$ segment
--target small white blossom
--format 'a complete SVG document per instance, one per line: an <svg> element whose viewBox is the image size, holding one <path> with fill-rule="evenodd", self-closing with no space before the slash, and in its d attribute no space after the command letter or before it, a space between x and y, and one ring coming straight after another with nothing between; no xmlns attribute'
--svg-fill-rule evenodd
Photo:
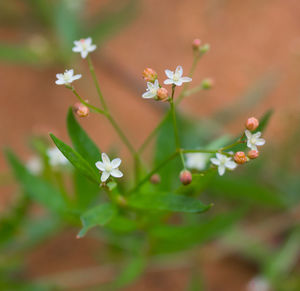
<svg viewBox="0 0 300 291"><path fill-rule="evenodd" d="M85 59L89 53L94 51L95 49L96 51L96 45L92 44L92 39L89 37L85 39L81 39L77 41L74 41L74 45L75 45L72 49L73 52L77 52L80 53L82 58Z"/></svg>
<svg viewBox="0 0 300 291"><path fill-rule="evenodd" d="M62 74L56 74L57 80L54 82L58 85L68 85L74 81L81 78L83 76L80 74L74 75L74 70L72 69L68 70L67 70Z"/></svg>
<svg viewBox="0 0 300 291"><path fill-rule="evenodd" d="M26 167L32 174L37 175L41 173L42 169L42 163L40 158L36 156L34 156L28 160L26 164Z"/></svg>
<svg viewBox="0 0 300 291"><path fill-rule="evenodd" d="M248 130L245 130L245 134L247 138L247 146L252 150L257 150L257 146L261 146L265 144L265 140L262 138L260 138L261 134L261 132L257 132L253 134Z"/></svg>
<svg viewBox="0 0 300 291"><path fill-rule="evenodd" d="M195 169L200 171L205 169L207 162L209 158L209 154L203 153L189 153L187 154L186 155L186 167L190 169Z"/></svg>
<svg viewBox="0 0 300 291"><path fill-rule="evenodd" d="M63 166L69 164L69 162L66 158L57 147L54 147L47 150L47 154L49 158L49 164L53 167Z"/></svg>
<svg viewBox="0 0 300 291"><path fill-rule="evenodd" d="M258 276L251 279L251 280L247 285L247 291L271 291L271 288L269 283L265 278Z"/></svg>
<svg viewBox="0 0 300 291"><path fill-rule="evenodd" d="M101 172L102 170L101 181L104 182L111 176L118 178L122 177L123 175L123 173L117 168L119 167L121 163L121 159L119 158L113 159L111 162L110 160L106 153L102 153L102 162L100 161L96 162L96 166Z"/></svg>
<svg viewBox="0 0 300 291"><path fill-rule="evenodd" d="M211 162L215 165L218 166L218 172L221 177L225 172L226 168L230 169L231 170L235 169L237 166L237 165L234 161L233 162L231 157L226 157L228 156L218 153L216 153L216 158L211 158Z"/></svg>
<svg viewBox="0 0 300 291"><path fill-rule="evenodd" d="M164 84L168 85L169 84L173 84L177 86L181 86L181 85L186 82L190 82L193 80L189 77L182 77L183 73L183 70L181 66L177 66L175 72L169 70L165 70L165 74L169 78L164 81Z"/></svg>
<svg viewBox="0 0 300 291"><path fill-rule="evenodd" d="M154 83L148 82L147 83L147 88L145 93L143 93L142 97L147 99L149 98L153 98L157 96L157 92L160 87L159 88L159 84L158 80L154 80L156 81Z"/></svg>

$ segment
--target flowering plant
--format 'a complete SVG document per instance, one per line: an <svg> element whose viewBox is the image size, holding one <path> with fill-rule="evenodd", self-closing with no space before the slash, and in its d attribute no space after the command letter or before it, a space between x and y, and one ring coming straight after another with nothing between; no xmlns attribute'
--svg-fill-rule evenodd
<svg viewBox="0 0 300 291"><path fill-rule="evenodd" d="M253 117L248 118L240 135L232 140L226 136L203 138L207 133L199 132L198 124L193 124L182 114L178 112L179 104L187 97L200 91L210 89L212 81L206 78L199 86L189 89L198 62L210 47L194 41L194 61L190 72L185 77L182 66L177 66L175 71L165 70L166 76L164 82L159 81L160 77L153 69L147 68L143 73L147 88L140 98L152 99L156 102L164 102L169 105L169 109L161 121L139 148L127 138L126 134L113 117L100 88L90 55L96 48L91 38L75 41L73 50L88 62L90 72L98 94L101 106L99 107L82 98L74 84L78 79L86 77L79 74L74 75L74 70L70 69L61 74L57 74L56 85L63 85L73 93L78 102L69 110L67 118L67 128L72 143L72 147L51 133L50 135L56 147L50 149L40 140L35 140L35 145L40 157L35 157L24 166L11 150L7 150L6 155L16 177L22 186L26 197L21 206L26 208L28 199L39 203L49 210L49 217L55 217L54 225L64 222L78 227L77 238L82 238L90 233L100 231L100 238L109 245L117 246L128 260L128 264L116 279L111 281L111 287L118 288L125 286L141 274L153 257L160 255L181 252L219 236L234 225L246 212L245 205L232 209L230 204L222 203L226 211L215 210L213 195L202 195L203 202L198 198L205 188L209 194L221 190L232 196L238 195L243 199L253 199L261 203L265 202L282 207L282 200L275 195L271 195L265 189L246 180L240 184L241 179L227 179L232 173L224 173L246 166L259 156L258 147L263 146L265 141L261 136L270 116L269 111L259 120ZM107 154L99 149L100 144L92 140L80 125L76 117L83 118L89 115L90 111L107 119L131 155L134 165L132 175L127 160L122 161L116 154ZM143 152L155 137L156 143L154 154L154 161L150 163L146 161ZM69 182L70 176L74 178L71 186ZM195 260L188 254L188 260Z"/></svg>

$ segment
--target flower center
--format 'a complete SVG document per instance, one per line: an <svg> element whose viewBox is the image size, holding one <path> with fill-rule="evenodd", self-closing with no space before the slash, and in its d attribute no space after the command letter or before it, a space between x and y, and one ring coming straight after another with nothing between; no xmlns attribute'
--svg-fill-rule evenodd
<svg viewBox="0 0 300 291"><path fill-rule="evenodd" d="M111 164L107 164L105 165L105 169L107 172L111 172L112 168Z"/></svg>
<svg viewBox="0 0 300 291"><path fill-rule="evenodd" d="M179 81L180 77L175 73L173 77L174 82L175 81Z"/></svg>

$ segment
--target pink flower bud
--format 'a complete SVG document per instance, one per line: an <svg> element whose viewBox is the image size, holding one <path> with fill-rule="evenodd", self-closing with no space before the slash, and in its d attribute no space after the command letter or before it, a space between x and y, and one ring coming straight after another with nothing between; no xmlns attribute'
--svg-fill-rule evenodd
<svg viewBox="0 0 300 291"><path fill-rule="evenodd" d="M255 118L255 117L252 117L248 118L245 125L248 130L253 131L259 126L259 122L258 119Z"/></svg>
<svg viewBox="0 0 300 291"><path fill-rule="evenodd" d="M234 161L238 164L243 164L247 162L247 158L244 152L240 151L238 152L236 152L234 156Z"/></svg>
<svg viewBox="0 0 300 291"><path fill-rule="evenodd" d="M197 38L193 40L192 45L193 49L195 49L196 50L197 48L198 50L201 44L201 40Z"/></svg>
<svg viewBox="0 0 300 291"><path fill-rule="evenodd" d="M160 101L167 101L168 97L168 90L166 88L162 87L163 88L159 88L157 91L157 96Z"/></svg>
<svg viewBox="0 0 300 291"><path fill-rule="evenodd" d="M191 183L192 181L192 176L191 172L187 170L183 170L182 172L181 170L180 176L180 180L183 185L187 185Z"/></svg>
<svg viewBox="0 0 300 291"><path fill-rule="evenodd" d="M152 184L159 184L161 181L160 175L156 174L155 174L151 176L150 181Z"/></svg>
<svg viewBox="0 0 300 291"><path fill-rule="evenodd" d="M143 72L142 74L145 81L149 82L153 82L157 79L157 75L156 71L155 71L151 68L146 68Z"/></svg>
<svg viewBox="0 0 300 291"><path fill-rule="evenodd" d="M259 151L255 150L250 150L248 153L248 157L251 159L256 159L259 155Z"/></svg>
<svg viewBox="0 0 300 291"><path fill-rule="evenodd" d="M85 117L89 115L89 108L85 105L81 103L80 104L79 102L74 104L73 109L75 113L78 117Z"/></svg>

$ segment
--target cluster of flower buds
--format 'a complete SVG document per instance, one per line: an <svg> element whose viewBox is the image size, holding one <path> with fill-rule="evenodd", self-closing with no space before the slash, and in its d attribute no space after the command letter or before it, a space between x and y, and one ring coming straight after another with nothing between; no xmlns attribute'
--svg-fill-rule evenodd
<svg viewBox="0 0 300 291"><path fill-rule="evenodd" d="M150 68L146 68L143 72L142 74L145 81L147 81L147 87L146 91L142 95L143 98L148 99L153 98L156 100L165 102L166 101L170 100L169 94L167 89L163 87L159 84L158 77L157 73L152 69ZM190 77L183 77L183 70L181 66L177 66L177 68L173 71L169 70L165 70L165 75L166 73L167 78L164 82L165 85L180 86L184 83L193 81Z"/></svg>
<svg viewBox="0 0 300 291"><path fill-rule="evenodd" d="M194 39L192 43L192 47L194 51L194 52L199 53L202 55L203 54L204 54L210 50L210 45L208 44L201 45L202 43L200 39L196 38L197 39Z"/></svg>

